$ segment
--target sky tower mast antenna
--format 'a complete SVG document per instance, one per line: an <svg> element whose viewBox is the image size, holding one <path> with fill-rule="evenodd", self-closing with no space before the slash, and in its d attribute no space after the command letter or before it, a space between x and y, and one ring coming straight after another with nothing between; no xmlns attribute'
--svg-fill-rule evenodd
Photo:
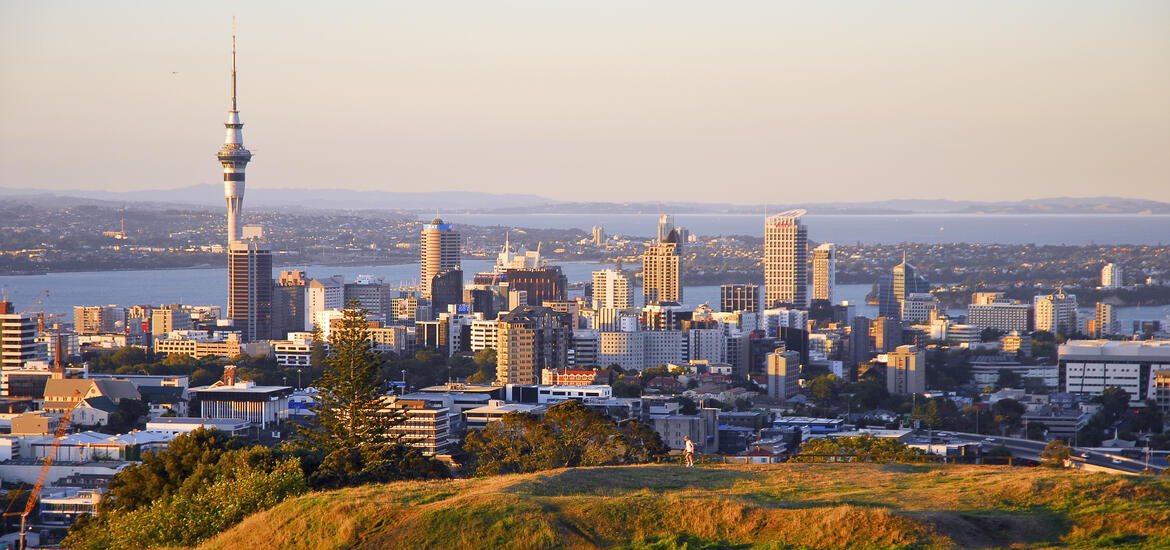
<svg viewBox="0 0 1170 550"><path fill-rule="evenodd" d="M236 20L233 14L232 59L232 111L238 111L236 93Z"/></svg>

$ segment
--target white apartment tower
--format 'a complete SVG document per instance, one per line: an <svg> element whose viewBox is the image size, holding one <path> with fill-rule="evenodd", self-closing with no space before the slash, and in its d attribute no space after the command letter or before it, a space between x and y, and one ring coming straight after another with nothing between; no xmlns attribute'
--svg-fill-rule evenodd
<svg viewBox="0 0 1170 550"><path fill-rule="evenodd" d="M592 304L594 309L628 309L633 308L630 289L631 285L630 280L621 271L609 269L592 272Z"/></svg>
<svg viewBox="0 0 1170 550"><path fill-rule="evenodd" d="M423 225L420 247L421 252L420 263L420 290L423 297L428 299L432 298L432 281L435 276L445 271L460 268L461 252L461 236L440 218L435 218L429 223Z"/></svg>
<svg viewBox="0 0 1170 550"><path fill-rule="evenodd" d="M1112 263L1108 263L1101 269L1101 286L1107 288L1117 288L1122 286L1123 271L1119 265Z"/></svg>
<svg viewBox="0 0 1170 550"><path fill-rule="evenodd" d="M1056 294L1034 296L1034 317L1035 329L1063 335L1071 335L1077 328L1077 300L1075 295L1065 295L1061 289Z"/></svg>
<svg viewBox="0 0 1170 550"><path fill-rule="evenodd" d="M0 365L4 370L21 368L26 362L43 359L36 341L37 331L37 322L34 316L16 312L12 303L7 301L0 301Z"/></svg>
<svg viewBox="0 0 1170 550"><path fill-rule="evenodd" d="M766 218L765 224L764 263L765 293L764 308L770 308L782 303L791 304L799 308L806 307L808 302L807 281L807 229L800 221L806 210L798 209L785 212Z"/></svg>
<svg viewBox="0 0 1170 550"><path fill-rule="evenodd" d="M313 279L308 282L305 294L305 330L310 331L314 330L316 316L322 312L332 310L341 310L344 306L344 278L340 275L335 275L329 278L319 279Z"/></svg>
<svg viewBox="0 0 1170 550"><path fill-rule="evenodd" d="M835 301L835 286L836 252L834 243L824 243L813 249L813 300L825 300L831 303Z"/></svg>

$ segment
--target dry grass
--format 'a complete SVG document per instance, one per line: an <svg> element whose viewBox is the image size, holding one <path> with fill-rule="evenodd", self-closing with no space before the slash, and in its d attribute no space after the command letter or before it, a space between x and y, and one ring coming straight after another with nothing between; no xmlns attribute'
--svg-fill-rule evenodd
<svg viewBox="0 0 1170 550"><path fill-rule="evenodd" d="M534 474L436 482L398 483L306 495L251 517L203 546L207 548L775 548L900 548L1099 547L1170 548L1170 481L1051 470L983 466L794 464L686 469L675 466L639 466L558 470Z"/></svg>

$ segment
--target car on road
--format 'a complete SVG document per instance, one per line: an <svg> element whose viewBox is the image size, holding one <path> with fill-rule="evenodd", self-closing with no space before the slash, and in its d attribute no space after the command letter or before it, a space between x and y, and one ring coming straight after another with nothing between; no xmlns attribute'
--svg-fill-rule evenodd
<svg viewBox="0 0 1170 550"><path fill-rule="evenodd" d="M1112 461L1113 464L1121 464L1122 462L1123 461L1119 458L1113 458Z"/></svg>
<svg viewBox="0 0 1170 550"><path fill-rule="evenodd" d="M992 437L988 437L983 440L986 442L992 443L996 442L996 438Z"/></svg>

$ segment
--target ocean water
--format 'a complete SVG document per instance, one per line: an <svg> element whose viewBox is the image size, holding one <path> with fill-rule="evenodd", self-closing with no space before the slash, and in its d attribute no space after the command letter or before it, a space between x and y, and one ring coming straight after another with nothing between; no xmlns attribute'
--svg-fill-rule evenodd
<svg viewBox="0 0 1170 550"><path fill-rule="evenodd" d="M25 309L46 289L50 292L34 310L43 310L49 314L63 315L65 321L72 322L72 308L76 305L101 305L114 304L125 306L140 304L159 305L173 303L226 306L226 268L201 268L196 269L146 270L94 272L73 272L20 276L0 276L0 286L19 311ZM380 276L389 284L417 284L419 268L417 263L379 266L337 266L321 265L299 266L294 269L304 269L311 278L341 275L350 282L360 275ZM1114 309L1123 329L1128 332L1134 319L1158 319L1170 324L1170 306L1152 307L1120 307ZM857 314L876 318L877 307L865 304L865 296L872 287L867 284L849 284L837 286L838 300L846 300L855 305ZM691 308L705 303L717 311L719 306L719 285L702 285L683 287L683 303ZM584 262L560 263L570 282L590 281L592 271L609 267L604 264ZM490 270L493 262L489 260L463 260L463 269L469 273ZM632 289L636 304L640 304L641 288ZM1094 316L1092 308L1082 308L1081 315ZM964 309L951 310L951 315L964 315ZM569 296L581 296L581 290L572 290Z"/></svg>
<svg viewBox="0 0 1170 550"><path fill-rule="evenodd" d="M907 215L824 215L810 214L804 217L811 241L849 244L894 244L906 242L932 243L1071 244L1079 245L1106 244L1170 245L1170 215L1064 215L913 214ZM609 235L649 236L655 234L659 212L637 214L471 214L443 213L444 221L461 224L531 228L580 229L587 232L595 225L601 225ZM677 214L674 223L699 236L738 235L763 236L763 216L736 214Z"/></svg>

